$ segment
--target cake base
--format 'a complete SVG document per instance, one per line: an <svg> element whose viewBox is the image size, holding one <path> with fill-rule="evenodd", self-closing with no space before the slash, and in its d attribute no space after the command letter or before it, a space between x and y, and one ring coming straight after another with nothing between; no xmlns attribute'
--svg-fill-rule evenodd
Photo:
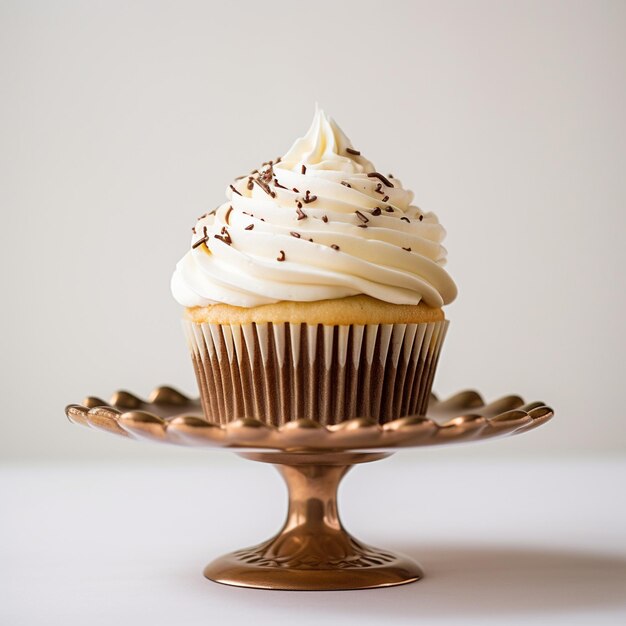
<svg viewBox="0 0 626 626"><path fill-rule="evenodd" d="M386 458L387 453L345 453L341 454L287 453L245 453L245 458L274 464L285 479L289 495L289 506L287 519L281 531L273 538L261 544L220 557L205 568L204 575L213 581L234 586L282 590L341 590L386 587L417 581L423 576L421 568L409 558L366 545L355 539L343 528L337 511L337 490L340 481L354 464Z"/></svg>

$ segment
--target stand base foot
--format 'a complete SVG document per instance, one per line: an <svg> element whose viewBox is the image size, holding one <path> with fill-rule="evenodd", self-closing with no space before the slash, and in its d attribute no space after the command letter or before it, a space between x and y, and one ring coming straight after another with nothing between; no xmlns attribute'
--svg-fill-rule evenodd
<svg viewBox="0 0 626 626"><path fill-rule="evenodd" d="M204 575L213 581L234 586L264 589L303 591L311 590L352 590L394 586L416 581L424 576L420 567L409 558L363 544L350 535L343 527L338 516L336 497L339 483L353 464L384 459L388 453L328 454L330 455L246 453L244 457L257 461L273 463L285 479L289 495L289 508L286 522L280 532L273 538L259 545L222 556L205 568Z"/></svg>
<svg viewBox="0 0 626 626"><path fill-rule="evenodd" d="M269 564L260 556L258 547L227 554L210 563L204 570L205 577L216 582L233 586L275 590L305 591L322 590L351 590L386 587L411 583L424 577L421 568L409 558L389 552L359 545L359 548L365 548L366 555L362 555L352 565L349 560L309 567L301 565L294 567L274 562Z"/></svg>

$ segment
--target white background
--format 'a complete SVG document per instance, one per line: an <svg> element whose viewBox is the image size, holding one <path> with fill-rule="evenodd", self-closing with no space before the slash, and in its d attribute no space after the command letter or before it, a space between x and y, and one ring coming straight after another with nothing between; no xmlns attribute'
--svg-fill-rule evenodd
<svg viewBox="0 0 626 626"><path fill-rule="evenodd" d="M283 2L261 3L157 2L1 2L1 247L4 280L2 372L4 421L0 455L4 460L187 458L187 452L132 445L72 427L64 420L63 407L88 395L107 396L120 386L144 395L156 384L168 383L192 393L195 385L179 323L180 309L169 294L169 279L175 264L187 249L195 217L222 202L226 186L236 176L281 153L308 128L316 100L341 124L356 146L383 171L391 171L415 192L418 205L436 212L448 231L449 270L459 286L459 300L448 308L451 326L434 389L443 395L472 386L491 398L511 392L553 404L559 419L539 434L461 452L470 455L604 453L626 450L626 425L620 402L624 363L626 184L624 169L626 150L626 5L622 2Z"/></svg>
<svg viewBox="0 0 626 626"><path fill-rule="evenodd" d="M356 146L383 171L391 171L415 192L418 205L436 212L448 231L449 270L459 286L459 300L448 308L451 326L434 389L443 395L472 386L491 398L512 392L553 405L559 418L542 432L462 454L625 452L626 428L620 401L624 364L626 152L626 5L622 2L283 2L261 3L157 2L1 2L1 146L2 265L4 277L2 376L5 417L0 457L12 460L186 458L187 452L132 445L72 427L64 420L63 407L90 394L106 397L120 386L144 395L156 384L169 383L191 393L196 387L179 323L180 310L169 294L169 278L176 262L188 248L195 217L222 202L226 186L236 176L281 153L308 128L316 100L341 124Z"/></svg>
<svg viewBox="0 0 626 626"><path fill-rule="evenodd" d="M505 623L624 624L626 574L623 487L626 477L626 422L623 406L626 233L626 3L622 1L341 1L273 2L0 0L0 218L2 419L0 435L0 622L9 626L48 624L206 624L219 617L226 623L374 623L501 624ZM232 178L285 151L309 126L317 100L370 160L414 190L419 206L436 212L448 231L449 271L459 285L459 299L447 309L451 325L434 388L442 395L473 386L490 399L513 392L554 406L555 421L527 435L478 445L414 450L353 470L342 489L341 506L348 527L364 540L407 552L424 563L425 581L393 590L338 594L267 594L212 585L199 575L204 564L220 553L265 539L284 516L284 493L271 468L244 462L229 454L139 444L68 424L62 409L90 394L106 397L120 386L145 396L156 384L168 383L194 394L195 384L168 280L177 260L185 253L196 216L220 203Z"/></svg>

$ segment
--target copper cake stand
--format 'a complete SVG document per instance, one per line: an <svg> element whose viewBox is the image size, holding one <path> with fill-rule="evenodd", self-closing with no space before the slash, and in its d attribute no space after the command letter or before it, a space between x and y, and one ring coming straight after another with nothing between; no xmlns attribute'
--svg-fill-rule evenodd
<svg viewBox="0 0 626 626"><path fill-rule="evenodd" d="M423 574L419 566L407 557L367 545L353 538L342 526L337 509L337 489L342 478L353 465L385 458L401 448L447 444L524 433L548 421L553 415L552 409L539 402L525 403L519 396L506 396L488 404L474 391L463 391L443 400L431 397L427 417L409 416L382 425L367 419L356 418L331 427L309 420L297 420L276 428L254 420L237 420L224 425L216 425L205 420L198 400L192 399L169 387L158 387L146 401L124 391L116 392L108 403L94 397L87 397L82 405L74 404L66 407L66 414L72 422L127 437L180 445L231 449L246 459L274 464L284 478L288 488L289 502L286 522L276 536L263 543L218 558L204 569L205 576L214 581L235 586L287 590L325 590L358 589L392 586L419 580Z"/></svg>

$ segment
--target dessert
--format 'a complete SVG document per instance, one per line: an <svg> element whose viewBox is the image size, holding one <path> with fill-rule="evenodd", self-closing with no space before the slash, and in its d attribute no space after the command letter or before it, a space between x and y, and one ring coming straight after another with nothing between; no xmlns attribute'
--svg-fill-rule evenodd
<svg viewBox="0 0 626 626"><path fill-rule="evenodd" d="M239 418L252 418L276 425L304 417L331 425L358 416L385 422L409 414L425 413L441 346L448 324L441 307L455 299L456 287L444 268L447 253L441 243L446 233L435 216L411 204L414 195L391 175L381 174L354 146L333 120L318 109L310 129L283 157L267 162L228 186L226 203L200 217L194 227L190 249L177 265L171 284L173 295L184 308L184 325L207 419L221 424Z"/></svg>

